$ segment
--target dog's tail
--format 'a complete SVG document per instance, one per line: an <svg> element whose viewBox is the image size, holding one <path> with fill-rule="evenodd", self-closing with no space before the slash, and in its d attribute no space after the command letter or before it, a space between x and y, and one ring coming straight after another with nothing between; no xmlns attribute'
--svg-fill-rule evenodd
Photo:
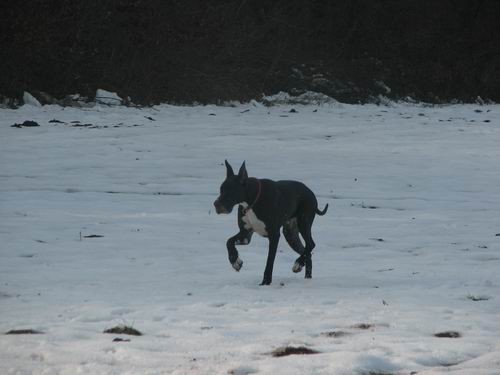
<svg viewBox="0 0 500 375"><path fill-rule="evenodd" d="M325 215L328 209L328 204L326 204L325 208L321 211L318 210L320 209L316 209L316 214L320 215L321 216Z"/></svg>

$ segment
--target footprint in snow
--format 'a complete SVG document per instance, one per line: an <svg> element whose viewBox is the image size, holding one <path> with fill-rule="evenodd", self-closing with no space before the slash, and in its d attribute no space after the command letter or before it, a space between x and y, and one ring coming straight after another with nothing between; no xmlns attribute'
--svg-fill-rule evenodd
<svg viewBox="0 0 500 375"><path fill-rule="evenodd" d="M343 331L326 331L328 332L323 332L322 331L321 336L335 338L345 337L346 336L351 335L351 333Z"/></svg>

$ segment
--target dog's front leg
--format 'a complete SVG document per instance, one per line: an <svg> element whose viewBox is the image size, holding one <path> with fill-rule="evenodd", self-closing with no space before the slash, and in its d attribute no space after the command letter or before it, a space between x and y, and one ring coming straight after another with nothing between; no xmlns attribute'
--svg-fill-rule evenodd
<svg viewBox="0 0 500 375"><path fill-rule="evenodd" d="M227 246L229 262L236 271L239 271L243 265L243 261L239 257L239 255L235 245L237 243L241 244L245 244L249 242L248 238L245 242L246 237L240 232L227 240Z"/></svg>
<svg viewBox="0 0 500 375"><path fill-rule="evenodd" d="M270 285L272 281L273 266L276 254L280 236L279 230L274 230L276 231L269 232L269 247L267 260L262 283L259 285Z"/></svg>

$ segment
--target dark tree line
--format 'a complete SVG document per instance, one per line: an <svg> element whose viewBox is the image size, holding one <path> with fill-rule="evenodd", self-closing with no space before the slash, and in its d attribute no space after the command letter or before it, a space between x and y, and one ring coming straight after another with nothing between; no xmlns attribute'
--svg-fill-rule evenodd
<svg viewBox="0 0 500 375"><path fill-rule="evenodd" d="M380 94L395 98L410 97L436 103L453 99L472 101L478 96L500 102L500 0L312 0L308 1L288 0L120 0L114 1L76 0L5 1L0 8L0 96L19 97L23 91L43 91L57 97L76 92L90 96L99 88L115 91L140 103L164 101L183 102L214 102L233 99L244 100L283 90L298 93L304 90L320 91L345 102L362 102Z"/></svg>

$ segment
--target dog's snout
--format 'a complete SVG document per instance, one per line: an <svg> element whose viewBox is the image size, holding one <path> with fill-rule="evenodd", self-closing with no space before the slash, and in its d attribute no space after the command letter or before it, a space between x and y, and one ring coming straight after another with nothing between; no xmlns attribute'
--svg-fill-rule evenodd
<svg viewBox="0 0 500 375"><path fill-rule="evenodd" d="M228 211L220 201L220 198L217 198L213 203L216 210L216 213L219 214L223 213L227 213Z"/></svg>
<svg viewBox="0 0 500 375"><path fill-rule="evenodd" d="M218 198L213 202L215 203L213 203L217 213L219 214L221 211L222 206L219 200L219 198Z"/></svg>

